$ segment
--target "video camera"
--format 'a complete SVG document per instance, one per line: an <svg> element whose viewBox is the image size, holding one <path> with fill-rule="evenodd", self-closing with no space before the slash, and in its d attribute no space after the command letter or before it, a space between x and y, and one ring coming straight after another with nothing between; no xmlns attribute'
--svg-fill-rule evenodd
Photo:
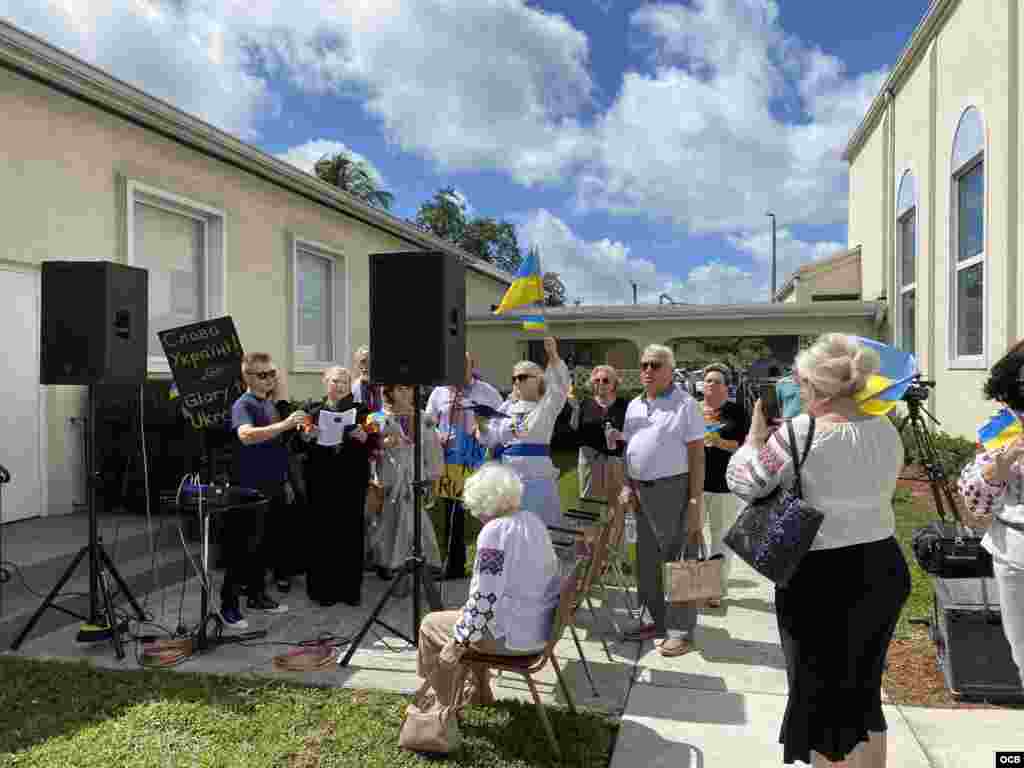
<svg viewBox="0 0 1024 768"><path fill-rule="evenodd" d="M936 386L935 380L926 380L921 378L921 373L916 373L907 389L903 395L902 400L908 403L920 403L926 401L930 394L930 390Z"/></svg>

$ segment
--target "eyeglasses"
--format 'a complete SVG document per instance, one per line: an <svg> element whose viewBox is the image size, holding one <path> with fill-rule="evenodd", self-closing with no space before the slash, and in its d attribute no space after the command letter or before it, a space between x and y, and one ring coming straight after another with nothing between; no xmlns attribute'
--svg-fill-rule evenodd
<svg viewBox="0 0 1024 768"><path fill-rule="evenodd" d="M275 378L278 372L274 369L271 369L266 371L248 371L249 375L253 376L261 380L265 380Z"/></svg>
<svg viewBox="0 0 1024 768"><path fill-rule="evenodd" d="M662 361L641 361L640 366L641 370L647 370L645 369L655 370L659 370L662 366Z"/></svg>
<svg viewBox="0 0 1024 768"><path fill-rule="evenodd" d="M532 378L536 378L536 375L526 374L513 375L512 379L513 383L518 383Z"/></svg>
<svg viewBox="0 0 1024 768"><path fill-rule="evenodd" d="M609 384L611 383L610 379L606 378L597 378L592 380L592 384Z"/></svg>

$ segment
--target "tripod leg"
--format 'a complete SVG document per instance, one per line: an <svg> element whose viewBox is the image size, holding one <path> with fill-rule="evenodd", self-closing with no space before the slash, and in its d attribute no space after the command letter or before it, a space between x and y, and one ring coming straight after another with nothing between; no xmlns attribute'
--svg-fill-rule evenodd
<svg viewBox="0 0 1024 768"><path fill-rule="evenodd" d="M99 545L99 554L103 565L113 578L122 594L124 595L135 612L138 620L144 621L146 617L144 612L133 595L102 546Z"/></svg>
<svg viewBox="0 0 1024 768"><path fill-rule="evenodd" d="M30 632L34 628L44 611L52 605L54 599L70 579L75 570L89 551L89 547L87 546L81 549L66 569L62 576L19 634L11 646L11 650L17 650Z"/></svg>
<svg viewBox="0 0 1024 768"><path fill-rule="evenodd" d="M347 665L365 637L370 630L394 592L398 587L410 575L404 568L402 573L396 575L373 611L357 634L352 640L345 655L337 664L343 667Z"/></svg>
<svg viewBox="0 0 1024 768"><path fill-rule="evenodd" d="M420 568L420 576L422 588L431 610L438 611L444 608L442 597L428 567L424 563Z"/></svg>
<svg viewBox="0 0 1024 768"><path fill-rule="evenodd" d="M97 575L102 596L105 614L111 631L111 638L117 660L122 660L125 656L119 627L110 594L109 585L104 572Z"/></svg>

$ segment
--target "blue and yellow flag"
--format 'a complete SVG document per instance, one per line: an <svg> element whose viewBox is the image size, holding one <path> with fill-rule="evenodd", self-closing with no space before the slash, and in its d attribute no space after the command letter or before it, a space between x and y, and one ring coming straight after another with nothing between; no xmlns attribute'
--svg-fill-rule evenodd
<svg viewBox="0 0 1024 768"><path fill-rule="evenodd" d="M863 412L868 415L877 416L885 415L900 401L910 384L917 368L916 360L913 355L872 339L861 337L854 337L859 344L873 349L880 355L880 369L876 374L872 375L863 389L854 396Z"/></svg>
<svg viewBox="0 0 1024 768"><path fill-rule="evenodd" d="M1017 416L1008 409L1004 408L1000 411L978 430L979 441L988 453L992 452L1003 447L1024 433L1021 423Z"/></svg>
<svg viewBox="0 0 1024 768"><path fill-rule="evenodd" d="M500 304L494 313L499 314L515 308L542 302L544 298L543 281L540 269L539 258L535 251L530 251L521 264L516 274L513 282L506 292Z"/></svg>
<svg viewBox="0 0 1024 768"><path fill-rule="evenodd" d="M547 329L546 321L543 315L522 315L523 327L525 330L544 331Z"/></svg>
<svg viewBox="0 0 1024 768"><path fill-rule="evenodd" d="M173 400L179 397L180 393L176 384L172 382L169 389L169 400Z"/></svg>

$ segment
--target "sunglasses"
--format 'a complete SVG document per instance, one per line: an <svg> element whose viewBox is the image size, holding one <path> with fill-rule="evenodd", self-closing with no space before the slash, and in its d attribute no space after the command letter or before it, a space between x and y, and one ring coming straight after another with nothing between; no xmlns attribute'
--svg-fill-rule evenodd
<svg viewBox="0 0 1024 768"><path fill-rule="evenodd" d="M253 376L261 380L265 380L275 378L277 374L277 371L273 369L265 371L248 371L249 375Z"/></svg>
<svg viewBox="0 0 1024 768"><path fill-rule="evenodd" d="M527 374L520 374L512 376L513 383L518 383L532 378L536 378L535 375Z"/></svg>
<svg viewBox="0 0 1024 768"><path fill-rule="evenodd" d="M592 384L609 384L611 383L610 379L606 378L597 378L592 380Z"/></svg>
<svg viewBox="0 0 1024 768"><path fill-rule="evenodd" d="M647 370L645 369L655 370L659 370L662 366L662 361L641 361L640 366L641 370Z"/></svg>

